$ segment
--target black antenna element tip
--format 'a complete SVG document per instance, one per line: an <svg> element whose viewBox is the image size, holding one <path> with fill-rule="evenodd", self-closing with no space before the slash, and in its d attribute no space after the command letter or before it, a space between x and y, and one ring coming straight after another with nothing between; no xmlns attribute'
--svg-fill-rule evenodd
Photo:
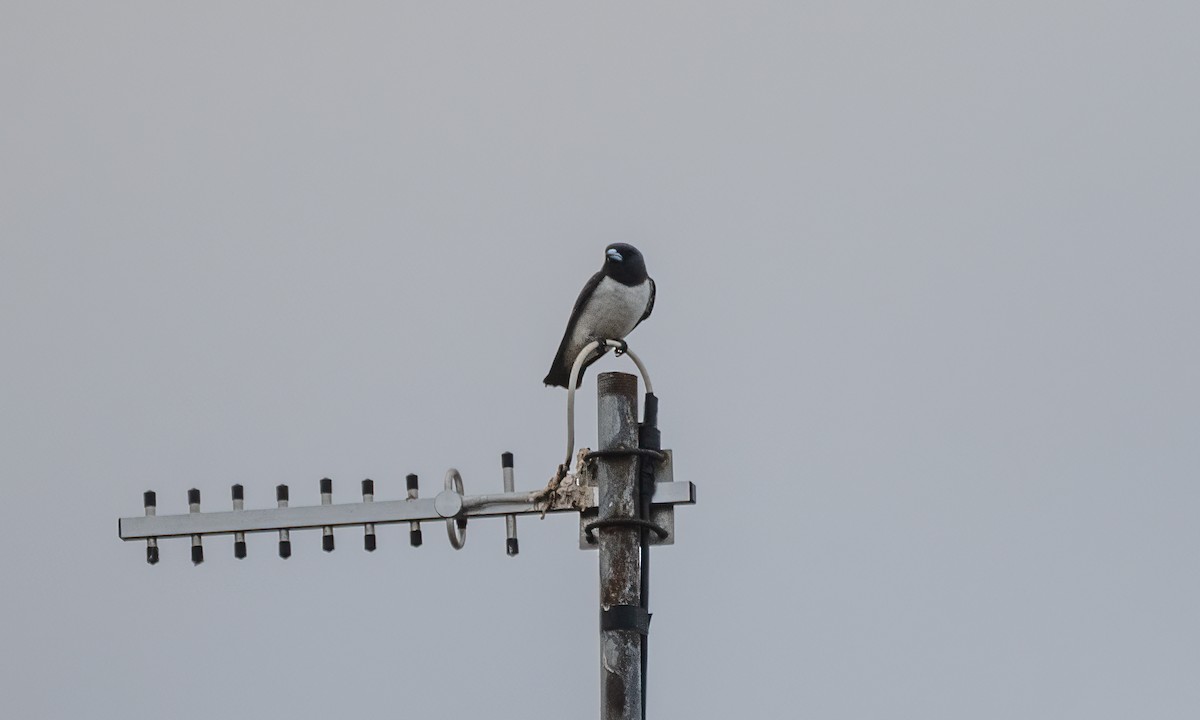
<svg viewBox="0 0 1200 720"><path fill-rule="evenodd" d="M502 463L502 468L512 468L514 465L514 458L513 453L509 452L504 452L501 457Z"/></svg>
<svg viewBox="0 0 1200 720"><path fill-rule="evenodd" d="M420 547L422 544L422 530L419 528L410 530L410 543L412 547Z"/></svg>
<svg viewBox="0 0 1200 720"><path fill-rule="evenodd" d="M247 554L245 541L235 541L234 548L234 554L236 559L244 559Z"/></svg>
<svg viewBox="0 0 1200 720"><path fill-rule="evenodd" d="M506 552L508 556L514 556L519 554L518 538L508 538L506 542Z"/></svg>
<svg viewBox="0 0 1200 720"><path fill-rule="evenodd" d="M143 495L145 507L156 507L156 495L155 491L146 491Z"/></svg>
<svg viewBox="0 0 1200 720"><path fill-rule="evenodd" d="M322 478L320 481L320 493L332 493L332 482L330 478Z"/></svg>
<svg viewBox="0 0 1200 720"><path fill-rule="evenodd" d="M322 539L322 549L327 552L332 552L334 549L334 535L324 535Z"/></svg>
<svg viewBox="0 0 1200 720"><path fill-rule="evenodd" d="M362 482L362 493L365 495L369 494L374 496L374 484L373 480L369 479L364 479Z"/></svg>
<svg viewBox="0 0 1200 720"><path fill-rule="evenodd" d="M376 541L376 534L368 534L364 536L364 546L366 551L371 552L375 551L377 546Z"/></svg>
<svg viewBox="0 0 1200 720"><path fill-rule="evenodd" d="M244 487L240 484L234 484L231 489L232 491L232 500L244 500Z"/></svg>
<svg viewBox="0 0 1200 720"><path fill-rule="evenodd" d="M406 490L418 490L418 475L409 473L406 477Z"/></svg>
<svg viewBox="0 0 1200 720"><path fill-rule="evenodd" d="M147 563L153 565L159 562L159 547L147 547Z"/></svg>
<svg viewBox="0 0 1200 720"><path fill-rule="evenodd" d="M287 484L281 484L277 486L276 491L277 501L287 501L289 498L289 492Z"/></svg>
<svg viewBox="0 0 1200 720"><path fill-rule="evenodd" d="M204 561L203 548L204 547L196 545L191 547L191 559L194 565L199 565Z"/></svg>
<svg viewBox="0 0 1200 720"><path fill-rule="evenodd" d="M291 556L291 544L290 540L281 540L279 543L279 556L285 560Z"/></svg>
<svg viewBox="0 0 1200 720"><path fill-rule="evenodd" d="M193 488L188 490L188 500L189 504L199 504L201 500L200 499L200 492L197 488Z"/></svg>

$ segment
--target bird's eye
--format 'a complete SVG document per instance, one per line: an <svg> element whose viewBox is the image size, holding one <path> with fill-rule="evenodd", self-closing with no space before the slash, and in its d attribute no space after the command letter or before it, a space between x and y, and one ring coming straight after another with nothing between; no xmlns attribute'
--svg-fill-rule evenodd
<svg viewBox="0 0 1200 720"><path fill-rule="evenodd" d="M623 256L615 249L608 249L606 252L606 256L611 260L618 262L620 262L623 260Z"/></svg>

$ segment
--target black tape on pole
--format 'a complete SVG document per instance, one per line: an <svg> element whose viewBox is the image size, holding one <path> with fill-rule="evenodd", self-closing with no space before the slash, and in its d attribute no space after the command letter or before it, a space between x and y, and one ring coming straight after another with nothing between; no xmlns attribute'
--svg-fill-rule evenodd
<svg viewBox="0 0 1200 720"><path fill-rule="evenodd" d="M618 630L633 630L642 635L648 635L651 614L641 607L633 605L618 605L605 609L600 610L601 630L605 631Z"/></svg>

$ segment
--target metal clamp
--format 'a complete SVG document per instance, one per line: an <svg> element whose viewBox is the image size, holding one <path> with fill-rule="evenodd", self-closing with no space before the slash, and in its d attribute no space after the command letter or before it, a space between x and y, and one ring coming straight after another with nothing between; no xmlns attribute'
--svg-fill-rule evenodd
<svg viewBox="0 0 1200 720"><path fill-rule="evenodd" d="M645 528L655 533L661 540L665 540L671 534L668 530L650 521L637 518L614 518L610 519L593 521L584 527L584 533L588 543L594 544L598 541L594 534L594 530L612 527Z"/></svg>
<svg viewBox="0 0 1200 720"><path fill-rule="evenodd" d="M657 462L665 459L665 454L658 450L643 448L630 448L628 449L621 449L599 450L591 451L584 455L584 461L591 461L596 459L618 457L644 457Z"/></svg>

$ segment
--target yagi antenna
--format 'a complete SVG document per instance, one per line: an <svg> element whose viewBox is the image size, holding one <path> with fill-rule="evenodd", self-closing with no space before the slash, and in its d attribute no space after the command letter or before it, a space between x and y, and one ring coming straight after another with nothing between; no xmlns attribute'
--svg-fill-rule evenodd
<svg viewBox="0 0 1200 720"><path fill-rule="evenodd" d="M574 511L593 516L599 509L599 494L595 482L595 464L603 455L585 450L573 484L564 483L552 497L542 498L543 491L514 491L513 453L505 452L501 457L504 493L465 495L461 474L453 467L446 472L445 488L432 499L418 497L418 479L414 473L406 476L406 498L398 500L376 500L376 481L362 480L362 501L334 504L332 479L319 480L320 505L291 506L289 485L276 486L276 508L245 509L243 485L232 485L233 507L232 511L201 511L201 492L195 488L187 491L188 513L165 516L157 513L157 494L153 491L144 492L144 515L119 519L119 538L129 541L146 540L149 564L160 561L160 539L190 537L194 564L204 562L203 537L232 535L234 556L239 559L247 557L246 535L257 533L278 533L278 555L286 559L292 555L292 531L321 529L323 551L335 550L335 530L362 525L364 534L363 548L370 553L378 548L377 525L409 523L411 546L422 546L421 522L446 521L449 542L456 550L465 547L467 522L471 518L504 517L506 526L505 552L512 557L519 553L516 516ZM670 450L651 455L656 474L651 506L667 532L665 536L656 535L652 544L673 544L673 506L695 503L695 486L690 482L674 482ZM581 529L581 548L595 548L594 530Z"/></svg>
<svg viewBox="0 0 1200 720"><path fill-rule="evenodd" d="M159 563L162 539L190 538L192 563L203 563L205 537L232 534L234 558L247 557L247 534L277 533L279 558L292 556L292 532L320 529L322 550L333 553L338 533L361 526L365 552L379 549L378 526L392 524L408 524L410 546L422 546L422 522L445 521L449 544L458 551L465 546L469 519L505 518L505 554L518 555L517 516L569 512L579 513L578 546L600 550L601 700L603 717L630 720L645 716L646 640L648 633L649 546L674 544L674 507L696 503L695 485L674 480L672 452L659 448L658 399L650 389L644 366L622 341L597 340L588 344L576 359L568 386L568 457L544 490L516 491L513 453L501 454L502 493L467 495L458 469L447 469L441 491L431 498L420 498L417 474L406 475L402 499L382 499L376 492L387 487L371 479L361 480L361 500L335 504L332 478L319 479L319 505L291 505L289 485L277 485L275 507L247 509L243 485L231 486L231 510L202 511L200 489L187 490L187 513L160 515L155 491L143 493L144 515L119 519L120 539L147 543L147 563ZM567 469L574 447L574 388L585 357L602 346L630 356L647 382L643 421L638 423L637 377L623 373L604 373L597 377L598 451L580 450L574 471Z"/></svg>

